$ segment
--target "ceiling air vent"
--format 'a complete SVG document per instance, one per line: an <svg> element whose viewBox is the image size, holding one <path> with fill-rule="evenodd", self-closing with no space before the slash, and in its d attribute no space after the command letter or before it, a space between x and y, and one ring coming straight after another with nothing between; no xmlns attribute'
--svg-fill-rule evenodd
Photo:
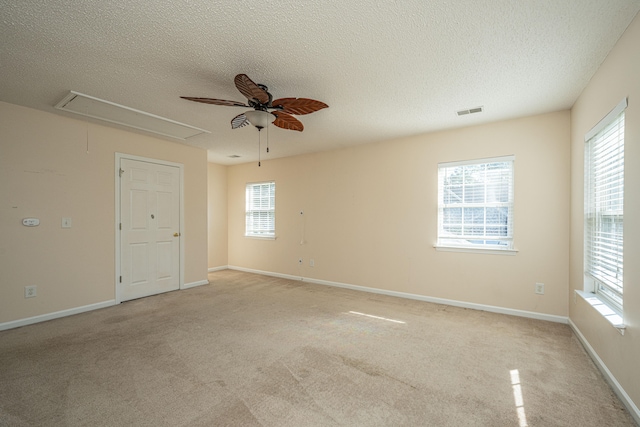
<svg viewBox="0 0 640 427"><path fill-rule="evenodd" d="M477 113L479 113L483 111L483 106L479 106L481 107L477 107L469 109L457 111L457 115L460 116Z"/></svg>
<svg viewBox="0 0 640 427"><path fill-rule="evenodd" d="M205 133L211 132L128 107L73 91L71 91L54 107L57 109L116 124L164 136L181 140Z"/></svg>
<svg viewBox="0 0 640 427"><path fill-rule="evenodd" d="M235 155L230 155L227 157L232 158L239 158L242 156L238 155L237 155L233 154Z"/></svg>

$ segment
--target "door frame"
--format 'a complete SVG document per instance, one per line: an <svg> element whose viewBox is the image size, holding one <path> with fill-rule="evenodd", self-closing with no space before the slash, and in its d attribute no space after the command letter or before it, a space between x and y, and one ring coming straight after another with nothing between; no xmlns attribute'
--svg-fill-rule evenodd
<svg viewBox="0 0 640 427"><path fill-rule="evenodd" d="M184 164L178 163L133 155L116 152L115 157L114 177L115 183L115 221L114 225L115 243L115 278L114 282L115 290L115 300L116 304L122 303L119 288L119 280L121 273L121 240L119 226L121 222L120 202L121 198L121 188L119 175L121 160L125 159L150 163L173 167L177 167L179 171L179 189L180 195L179 199L180 219L179 225L180 229L179 250L179 290L184 289L184 242L185 238L184 215Z"/></svg>

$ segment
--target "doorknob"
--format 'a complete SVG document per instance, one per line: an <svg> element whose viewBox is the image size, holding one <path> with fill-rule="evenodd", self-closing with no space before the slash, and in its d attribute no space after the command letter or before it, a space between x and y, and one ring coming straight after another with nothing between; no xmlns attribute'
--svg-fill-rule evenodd
<svg viewBox="0 0 640 427"><path fill-rule="evenodd" d="M178 232L177 232L172 235L175 237L179 237L181 234Z"/></svg>

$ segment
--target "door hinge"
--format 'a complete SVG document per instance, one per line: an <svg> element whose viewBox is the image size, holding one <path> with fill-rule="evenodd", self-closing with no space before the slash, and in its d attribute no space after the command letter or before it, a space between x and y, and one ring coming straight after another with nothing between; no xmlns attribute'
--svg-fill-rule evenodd
<svg viewBox="0 0 640 427"><path fill-rule="evenodd" d="M119 223L119 230L122 230L122 223Z"/></svg>
<svg viewBox="0 0 640 427"><path fill-rule="evenodd" d="M122 276L119 277L119 282L122 283Z"/></svg>
<svg viewBox="0 0 640 427"><path fill-rule="evenodd" d="M119 170L119 176L122 177L122 176L125 171L121 168Z"/></svg>

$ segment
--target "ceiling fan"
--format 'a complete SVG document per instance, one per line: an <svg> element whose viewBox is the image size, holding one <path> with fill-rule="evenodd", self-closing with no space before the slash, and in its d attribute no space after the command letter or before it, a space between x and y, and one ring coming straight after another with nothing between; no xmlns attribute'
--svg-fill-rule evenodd
<svg viewBox="0 0 640 427"><path fill-rule="evenodd" d="M211 98L189 97L180 97L191 101L216 105L240 107L250 107L254 109L235 116L231 121L232 130L251 124L260 130L272 123L278 127L290 130L303 131L304 125L292 115L302 115L312 113L329 106L321 101L305 98L280 98L274 100L266 85L254 83L246 74L239 74L234 77L234 82L237 88L248 100L248 105L241 102Z"/></svg>

